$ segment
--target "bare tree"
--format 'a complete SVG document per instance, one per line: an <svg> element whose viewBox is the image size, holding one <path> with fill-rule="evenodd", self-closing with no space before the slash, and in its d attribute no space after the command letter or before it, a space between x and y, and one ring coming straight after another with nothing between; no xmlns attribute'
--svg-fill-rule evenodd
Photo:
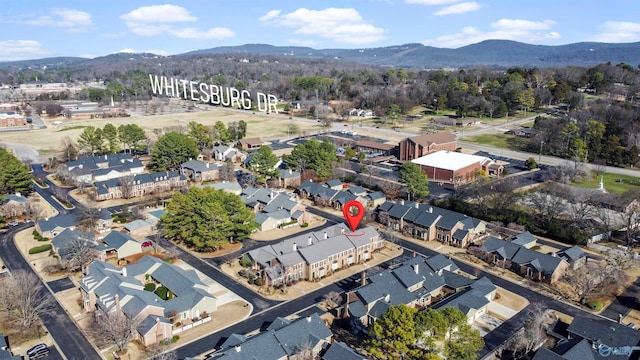
<svg viewBox="0 0 640 360"><path fill-rule="evenodd" d="M401 195L402 191L402 185L398 183L390 181L384 181L381 186L382 190L387 198L392 200L397 198Z"/></svg>
<svg viewBox="0 0 640 360"><path fill-rule="evenodd" d="M133 175L126 175L128 176L124 176L119 179L119 183L121 192L124 199L130 199L133 195L134 190L135 186L135 180Z"/></svg>
<svg viewBox="0 0 640 360"><path fill-rule="evenodd" d="M327 307L334 307L339 306L342 302L342 296L336 291L330 291L330 292L324 295L323 298Z"/></svg>
<svg viewBox="0 0 640 360"><path fill-rule="evenodd" d="M565 202L560 200L559 188L550 186L549 187L545 187L536 192L532 193L528 198L533 208L537 213L544 226L547 227L565 211L566 206Z"/></svg>
<svg viewBox="0 0 640 360"><path fill-rule="evenodd" d="M145 349L145 355L148 360L178 360L177 355L175 351L168 351L168 345L163 343L159 343L150 346Z"/></svg>
<svg viewBox="0 0 640 360"><path fill-rule="evenodd" d="M126 348L128 343L134 338L135 333L135 329L139 322L137 319L128 317L121 311L117 309L111 312L107 312L101 309L99 309L94 313L93 322L90 327L90 331L96 339L100 339L109 344L116 346L118 352L123 353Z"/></svg>
<svg viewBox="0 0 640 360"><path fill-rule="evenodd" d="M234 166L231 160L230 159L226 161L225 161L224 165L220 170L220 178L225 181L232 182L230 181L235 181L236 178Z"/></svg>
<svg viewBox="0 0 640 360"><path fill-rule="evenodd" d="M28 211L32 219L35 221L42 218L44 210L42 205L39 202L30 200L28 203Z"/></svg>
<svg viewBox="0 0 640 360"><path fill-rule="evenodd" d="M594 214L595 210L592 204L592 196L587 192L581 192L573 195L570 201L567 206L567 213L573 224L578 227L582 227L584 224L587 218Z"/></svg>
<svg viewBox="0 0 640 360"><path fill-rule="evenodd" d="M78 147L68 135L61 140L60 147L59 157L62 162L65 162L77 160L78 156Z"/></svg>
<svg viewBox="0 0 640 360"><path fill-rule="evenodd" d="M45 291L42 284L35 274L22 270L12 272L12 276L5 279L3 290L0 294L0 304L3 306L1 310L6 312L11 316L17 319L17 324L24 329L29 329L40 314L45 313L50 306L52 297Z"/></svg>
<svg viewBox="0 0 640 360"><path fill-rule="evenodd" d="M565 279L572 288L577 299L581 304L585 304L590 297L597 296L601 294L606 286L617 281L616 276L619 273L620 265L615 263L608 265L601 262L596 262L592 261L587 263L579 269L568 271L565 276Z"/></svg>
<svg viewBox="0 0 640 360"><path fill-rule="evenodd" d="M97 226L101 216L101 211L98 209L90 206L81 208L76 213L76 226L81 230L87 232L92 232Z"/></svg>
<svg viewBox="0 0 640 360"><path fill-rule="evenodd" d="M547 337L547 330L550 320L548 309L544 309L541 305L536 304L529 307L527 316L524 322L522 330L518 332L513 339L510 347L517 357L516 353L520 353L524 356L537 349L543 344Z"/></svg>
<svg viewBox="0 0 640 360"><path fill-rule="evenodd" d="M75 238L70 241L66 242L66 244L58 250L58 254L64 259L64 264L69 271L73 271L79 268L81 269L82 273L85 273L85 266L99 258L100 254L91 240L82 238Z"/></svg>

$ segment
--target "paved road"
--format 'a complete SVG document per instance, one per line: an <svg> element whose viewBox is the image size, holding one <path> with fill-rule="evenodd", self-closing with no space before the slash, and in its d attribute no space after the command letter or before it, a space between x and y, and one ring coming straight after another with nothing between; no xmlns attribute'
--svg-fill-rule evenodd
<svg viewBox="0 0 640 360"><path fill-rule="evenodd" d="M52 301L51 308L47 312L40 316L43 323L53 338L63 354L65 354L67 359L99 359L100 355L81 332L74 322L57 301ZM23 270L33 273L43 285L43 291L48 292L53 298L53 294L49 289L42 281L15 246L13 239L15 233L33 225L31 224L22 224L17 227L12 228L6 233L0 235L0 257L8 269L12 272Z"/></svg>

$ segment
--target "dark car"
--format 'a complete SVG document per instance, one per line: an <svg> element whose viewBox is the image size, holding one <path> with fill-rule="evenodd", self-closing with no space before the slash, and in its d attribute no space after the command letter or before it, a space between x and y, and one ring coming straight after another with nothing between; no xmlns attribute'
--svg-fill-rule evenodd
<svg viewBox="0 0 640 360"><path fill-rule="evenodd" d="M146 241L142 243L141 246L144 247L148 247L153 246L153 242L151 241Z"/></svg>
<svg viewBox="0 0 640 360"><path fill-rule="evenodd" d="M43 343L36 345L28 350L27 349L26 355L27 355L29 359L38 359L49 355L49 349L47 345Z"/></svg>
<svg viewBox="0 0 640 360"><path fill-rule="evenodd" d="M26 122L28 123L32 123L32 118L28 117L27 119L26 117Z"/></svg>

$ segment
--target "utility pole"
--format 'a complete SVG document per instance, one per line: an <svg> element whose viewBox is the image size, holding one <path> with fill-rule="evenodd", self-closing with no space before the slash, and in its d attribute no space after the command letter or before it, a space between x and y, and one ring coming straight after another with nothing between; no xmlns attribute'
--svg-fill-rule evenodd
<svg viewBox="0 0 640 360"><path fill-rule="evenodd" d="M541 155L543 147L543 145L546 143L543 141L541 141L540 145L539 156L538 167L540 166L541 162Z"/></svg>

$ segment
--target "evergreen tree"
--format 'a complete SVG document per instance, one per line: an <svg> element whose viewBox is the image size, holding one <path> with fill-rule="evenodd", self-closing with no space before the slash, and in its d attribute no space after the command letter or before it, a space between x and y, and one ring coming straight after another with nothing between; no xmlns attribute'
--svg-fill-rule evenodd
<svg viewBox="0 0 640 360"><path fill-rule="evenodd" d="M413 200L420 200L429 194L428 183L428 178L420 166L411 162L405 162L402 166L399 172L399 182L405 185L409 194L413 196Z"/></svg>
<svg viewBox="0 0 640 360"><path fill-rule="evenodd" d="M190 136L173 131L162 136L154 145L151 154L151 160L149 166L152 171L179 170L181 164L197 156L199 152L196 142Z"/></svg>

